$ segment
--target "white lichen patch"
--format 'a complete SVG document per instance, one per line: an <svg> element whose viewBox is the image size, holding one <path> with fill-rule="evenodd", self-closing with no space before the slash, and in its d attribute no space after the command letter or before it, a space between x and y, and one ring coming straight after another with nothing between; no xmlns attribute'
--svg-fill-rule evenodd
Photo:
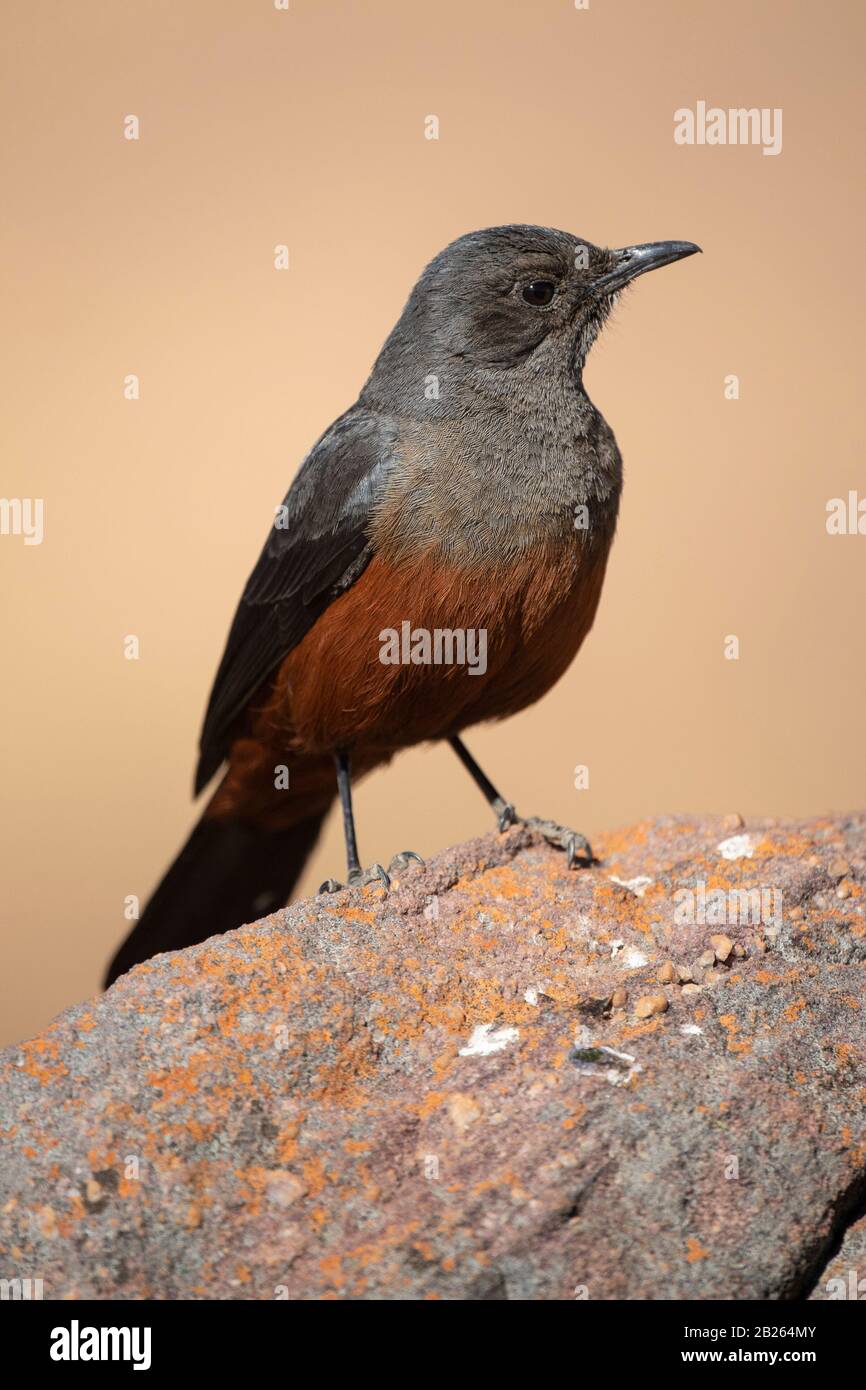
<svg viewBox="0 0 866 1390"><path fill-rule="evenodd" d="M748 834L741 834L729 838L719 843L717 847L723 858L733 860L744 857L752 857L754 846L753 838Z"/></svg>
<svg viewBox="0 0 866 1390"><path fill-rule="evenodd" d="M519 1038L519 1031L516 1027L510 1026L495 1028L492 1023L478 1025L474 1028L466 1045L458 1051L460 1056L485 1056L494 1054L502 1051Z"/></svg>
<svg viewBox="0 0 866 1390"><path fill-rule="evenodd" d="M636 948L629 947L621 955L619 962L628 969L638 969L648 964L648 957Z"/></svg>
<svg viewBox="0 0 866 1390"><path fill-rule="evenodd" d="M610 875L610 880L625 888L638 897L642 897L649 886L653 883L653 879L649 876L643 875L638 876L629 880L624 880L614 875Z"/></svg>
<svg viewBox="0 0 866 1390"><path fill-rule="evenodd" d="M648 964L648 957L634 947L626 947L624 941L617 939L610 943L610 958L629 969L638 969Z"/></svg>

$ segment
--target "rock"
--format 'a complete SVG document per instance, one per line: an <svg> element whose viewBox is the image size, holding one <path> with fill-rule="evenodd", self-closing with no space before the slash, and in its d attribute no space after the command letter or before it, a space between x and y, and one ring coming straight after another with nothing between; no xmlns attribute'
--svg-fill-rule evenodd
<svg viewBox="0 0 866 1390"><path fill-rule="evenodd" d="M719 934L711 936L710 940L713 947L714 955L715 960L723 963L729 958L734 948L734 944L729 937Z"/></svg>
<svg viewBox="0 0 866 1390"><path fill-rule="evenodd" d="M830 1261L822 1272L810 1295L811 1299L817 1301L863 1301L866 1297L866 1215L852 1224L846 1232L839 1251Z"/></svg>
<svg viewBox="0 0 866 1390"><path fill-rule="evenodd" d="M644 1019L663 1013L669 1008L667 997L661 992L641 997L636 1003L634 1012L637 1018Z"/></svg>
<svg viewBox="0 0 866 1390"><path fill-rule="evenodd" d="M659 982L663 984L667 984L674 983L678 978L677 969L671 961L665 961L659 969L657 977Z"/></svg>
<svg viewBox="0 0 866 1390"><path fill-rule="evenodd" d="M464 844L406 872L388 897L371 887L307 900L248 927L139 967L103 997L69 1010L39 1037L0 1053L0 1248L3 1277L40 1277L48 1299L571 1299L579 1286L593 1299L778 1299L836 1296L853 1269L866 1278L865 1234L856 1224L866 1186L866 917L866 815L793 823L750 820L734 853L720 820L663 819L599 838L602 866L575 871L524 826ZM713 930L733 944L724 966L705 971L712 989L687 982L667 997L657 989L663 965L700 957ZM850 897L813 899L831 880L830 855L843 860ZM720 889L726 914L701 921L699 888ZM694 893L694 920L683 923L682 891ZM665 1003L638 1017L643 998ZM635 1009L625 1010L625 972Z"/></svg>

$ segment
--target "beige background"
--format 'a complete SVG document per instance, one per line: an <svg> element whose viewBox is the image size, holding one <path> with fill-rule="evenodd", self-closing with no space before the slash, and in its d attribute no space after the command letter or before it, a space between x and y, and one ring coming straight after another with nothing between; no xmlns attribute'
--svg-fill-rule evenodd
<svg viewBox="0 0 866 1390"><path fill-rule="evenodd" d="M354 397L422 265L445 243L471 228L517 220L551 224L610 245L664 238L696 239L706 255L640 280L589 359L588 388L616 431L627 464L623 514L596 628L572 670L543 703L507 724L475 732L469 746L518 805L593 831L664 811L707 810L799 814L863 805L864 537L826 535L825 502L866 484L862 461L862 217L859 71L863 5L782 0L596 0L582 13L568 0L296 1L282 14L267 0L19 1L6 7L3 199L11 219L2 260L5 302L3 495L44 497L47 534L39 548L2 536L2 1033L15 1040L95 989L106 958L125 931L124 895L146 896L194 819L189 790L200 717L233 607L278 503L310 443ZM425 853L490 827L487 809L447 748L412 751L359 790L361 855L385 858L406 845ZM784 108L783 151L674 146L673 109L697 102ZM344 867L339 827L333 818L303 888ZM141 401L123 400L123 377L140 374ZM290 245L291 270L273 270L273 246ZM127 113L141 119L139 143L121 138ZM590 765L590 790L573 789L575 763ZM725 374L740 375L741 400L723 398ZM140 636L141 660L123 659L125 634ZM439 142L422 138L425 115L441 118ZM725 635L740 636L740 661L724 660Z"/></svg>

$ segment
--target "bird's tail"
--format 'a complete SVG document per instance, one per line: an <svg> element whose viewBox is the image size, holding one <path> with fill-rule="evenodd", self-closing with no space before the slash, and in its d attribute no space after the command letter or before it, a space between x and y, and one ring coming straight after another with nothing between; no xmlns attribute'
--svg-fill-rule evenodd
<svg viewBox="0 0 866 1390"><path fill-rule="evenodd" d="M105 988L134 966L161 952L181 949L254 920L285 904L316 841L328 807L287 828L271 830L237 820L203 816L154 893L140 919L114 956L106 975Z"/></svg>

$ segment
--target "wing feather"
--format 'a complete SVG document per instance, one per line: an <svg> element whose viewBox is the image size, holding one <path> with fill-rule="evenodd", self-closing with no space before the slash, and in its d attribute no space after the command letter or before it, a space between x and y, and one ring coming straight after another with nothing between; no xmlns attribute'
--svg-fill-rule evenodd
<svg viewBox="0 0 866 1390"><path fill-rule="evenodd" d="M333 599L359 577L372 555L368 534L370 518L396 455L396 427L357 405L333 424L307 457L289 491L241 597L210 696L200 742L200 758L194 782L197 795L226 757L232 728L256 692L306 634Z"/></svg>

